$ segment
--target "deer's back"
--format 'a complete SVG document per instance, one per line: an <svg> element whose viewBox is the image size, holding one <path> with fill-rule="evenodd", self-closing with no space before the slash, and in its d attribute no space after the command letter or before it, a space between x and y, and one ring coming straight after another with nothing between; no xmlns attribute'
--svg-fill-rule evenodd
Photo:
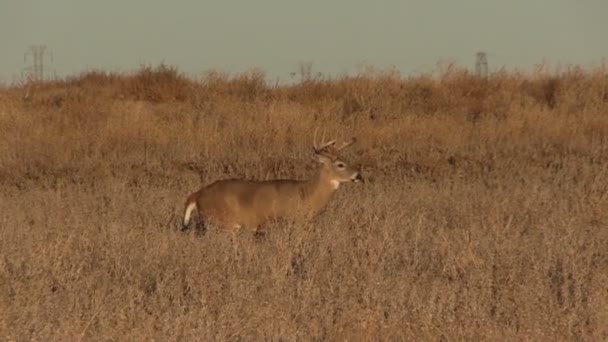
<svg viewBox="0 0 608 342"><path fill-rule="evenodd" d="M272 217L288 216L298 211L298 207L302 200L302 181L290 180L255 181L230 179L217 181L201 189L197 203L199 209L207 219L218 221L222 224L230 226L245 225L253 229Z"/></svg>

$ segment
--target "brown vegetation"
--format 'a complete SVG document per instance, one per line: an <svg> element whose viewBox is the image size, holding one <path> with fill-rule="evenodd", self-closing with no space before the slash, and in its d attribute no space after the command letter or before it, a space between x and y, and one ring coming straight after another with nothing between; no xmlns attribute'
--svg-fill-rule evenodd
<svg viewBox="0 0 608 342"><path fill-rule="evenodd" d="M3 340L326 340L608 340L608 74L602 69L585 72L575 68L560 72L529 74L498 72L483 80L455 68L438 75L404 78L387 71L331 80L312 80L291 86L267 85L262 75L254 72L231 77L213 73L200 80L189 79L170 67L162 66L124 75L95 71L64 80L0 88L0 332ZM320 125L339 138L359 138L344 157L360 165L368 182L362 186L343 186L322 213L309 223L274 222L263 239L243 230L234 241L222 231L210 229L203 235L177 232L175 225L187 194L216 179L234 177L258 179L310 176L315 166L310 159L311 133Z"/></svg>

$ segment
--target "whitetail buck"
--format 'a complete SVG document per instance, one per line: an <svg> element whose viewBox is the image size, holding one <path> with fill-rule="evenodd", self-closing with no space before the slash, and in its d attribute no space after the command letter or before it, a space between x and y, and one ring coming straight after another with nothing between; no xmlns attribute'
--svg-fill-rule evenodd
<svg viewBox="0 0 608 342"><path fill-rule="evenodd" d="M350 167L336 155L341 150L355 142L355 138L335 148L335 140L327 141L317 145L315 129L313 140L314 156L321 166L315 176L307 180L276 179L276 180L259 181L235 179L219 180L191 194L186 201L182 225L182 231L188 228L193 212L197 208L199 219L204 226L210 223L228 228L236 228L245 227L255 231L263 224L272 219L283 218L299 218L310 219L321 209L326 205L341 183L346 182L362 182L363 178L358 171ZM322 140L326 137L324 132Z"/></svg>

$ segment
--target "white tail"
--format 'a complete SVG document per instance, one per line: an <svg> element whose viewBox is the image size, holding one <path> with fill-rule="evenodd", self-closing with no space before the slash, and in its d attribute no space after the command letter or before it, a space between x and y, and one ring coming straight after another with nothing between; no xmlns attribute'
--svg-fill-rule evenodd
<svg viewBox="0 0 608 342"><path fill-rule="evenodd" d="M188 226L193 212L196 208L196 201L193 201L186 204L186 207L183 220L183 226Z"/></svg>

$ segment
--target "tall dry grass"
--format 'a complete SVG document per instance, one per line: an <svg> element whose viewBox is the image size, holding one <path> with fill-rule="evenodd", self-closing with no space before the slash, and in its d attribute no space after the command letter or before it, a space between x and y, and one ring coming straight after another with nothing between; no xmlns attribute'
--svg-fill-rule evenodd
<svg viewBox="0 0 608 342"><path fill-rule="evenodd" d="M122 75L96 71L41 84L13 85L0 89L0 334L4 340L353 340L608 340L608 75L603 68L585 72L578 68L529 74L502 71L482 80L454 67L435 77L427 75L408 78L387 71L329 80L313 80L290 86L268 85L257 71L230 77L215 72L197 81L186 77L173 68L161 65ZM271 223L263 240L242 231L235 242L224 232L212 229L202 236L177 232L173 224L188 193L217 178L308 177L315 169L309 157L313 128L321 126L342 139L357 135L358 141L344 158L360 166L368 181L364 186L342 186L326 209L312 222Z"/></svg>

